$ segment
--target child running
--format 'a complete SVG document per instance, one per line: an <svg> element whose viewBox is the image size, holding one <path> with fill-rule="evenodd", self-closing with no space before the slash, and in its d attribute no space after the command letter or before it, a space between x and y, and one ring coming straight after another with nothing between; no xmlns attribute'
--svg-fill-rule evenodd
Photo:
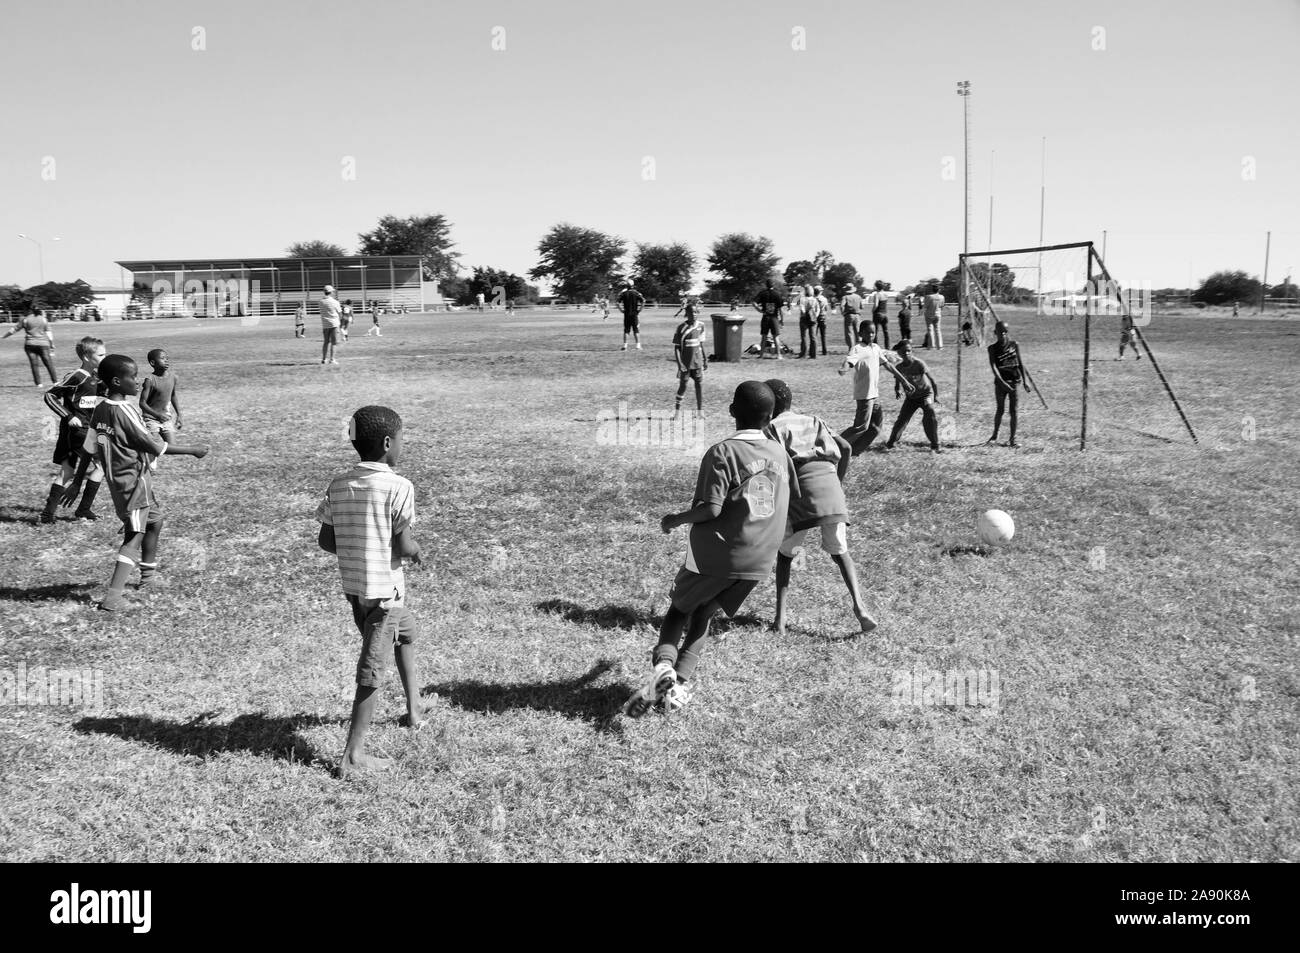
<svg viewBox="0 0 1300 953"><path fill-rule="evenodd" d="M164 349L156 348L148 352L147 359L154 373L141 383L139 402L141 414L150 433L158 436L170 443L174 438L174 432L182 428L181 411L178 399L175 373L171 372L168 353Z"/></svg>
<svg viewBox="0 0 1300 953"><path fill-rule="evenodd" d="M702 384L704 373L707 369L707 358L704 351L705 328L698 320L698 304L692 297L684 305L685 319L677 328L673 336L674 356L677 366L679 385L675 400L674 420L680 413L682 401L685 394L688 379L693 379L698 416L704 417L702 406Z"/></svg>
<svg viewBox="0 0 1300 953"><path fill-rule="evenodd" d="M161 455L185 455L202 458L210 451L207 446L184 447L170 444L149 432L131 398L138 395L137 364L125 355L108 355L98 365L98 374L105 387L106 396L95 409L83 445L87 455L99 463L108 479L110 492L118 517L122 520L124 540L119 550L107 593L99 605L100 610L117 611L132 608L123 595L127 581L138 565L141 573L139 588L145 590L166 587L158 573L158 541L163 522L160 506L152 490L152 474Z"/></svg>
<svg viewBox="0 0 1300 953"><path fill-rule="evenodd" d="M847 506L842 484L849 465L849 446L819 418L791 411L793 397L790 388L781 379L767 382L775 397L774 415L766 433L783 446L795 465L800 493L790 496L787 522L776 562L776 608L772 630L785 635L785 608L795 550L802 546L809 530L820 527L822 548L838 566L850 596L855 616L863 633L872 631L878 624L867 612L863 603L854 564L848 551L846 528L848 521Z"/></svg>
<svg viewBox="0 0 1300 953"><path fill-rule="evenodd" d="M894 367L902 378L895 381L895 397L899 396L900 390L906 390L907 394L886 444L882 449L886 451L893 450L899 438L918 409L923 413L923 427L933 453L942 453L938 440L938 424L934 406L939 397L937 384L923 361L914 358L911 342L903 341L895 348L901 359Z"/></svg>
<svg viewBox="0 0 1300 953"><path fill-rule="evenodd" d="M415 516L413 484L393 471L402 451L402 419L393 409L373 404L358 409L349 422L349 435L361 462L333 478L315 516L321 523L317 545L337 556L343 591L362 639L349 734L337 774L343 778L360 769L389 768L390 760L364 753L364 739L376 709L376 691L382 683L391 644L407 705L405 726L418 731L425 713L420 701L418 668L414 647L418 626L405 601L403 558L419 565L422 553L410 530Z"/></svg>
<svg viewBox="0 0 1300 953"><path fill-rule="evenodd" d="M65 497L71 495L70 504L75 498L80 485L75 479L83 456L86 431L101 394L101 386L95 372L105 355L105 345L98 337L86 336L78 342L76 349L81 362L79 367L46 392L44 399L47 406L60 418L53 462L61 467L60 476L50 486L45 506L39 518L41 524L54 524L57 507ZM85 492L74 515L76 519L97 520L91 506L102 482L102 471L97 464L92 464L86 477Z"/></svg>
<svg viewBox="0 0 1300 953"><path fill-rule="evenodd" d="M677 574L652 660L654 666L647 682L630 697L623 710L629 717L640 717L660 703L670 712L687 705L694 694L689 684L706 643L710 621L720 609L733 617L754 587L770 573L784 533L790 494L799 492L793 463L783 448L762 432L770 423L775 399L768 385L758 381L744 381L737 388L729 409L739 431L709 449L701 461L692 509L664 516L659 524L665 534L680 525L691 525L684 565Z"/></svg>
<svg viewBox="0 0 1300 953"><path fill-rule="evenodd" d="M878 387L882 362L886 370L897 379L898 375L893 366L899 359L898 355L873 342L871 325L865 319L859 326L859 343L852 348L837 371L842 377L851 367L854 371L853 384L856 411L853 425L840 435L850 445L853 456L859 455L870 447L880 432L883 419L883 409L879 401Z"/></svg>

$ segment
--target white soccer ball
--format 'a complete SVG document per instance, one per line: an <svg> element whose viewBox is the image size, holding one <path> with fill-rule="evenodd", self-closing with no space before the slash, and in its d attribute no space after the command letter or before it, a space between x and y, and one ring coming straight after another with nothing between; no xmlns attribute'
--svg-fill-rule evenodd
<svg viewBox="0 0 1300 953"><path fill-rule="evenodd" d="M983 512L979 517L977 526L980 538L987 544L991 546L1000 546L1006 544L1013 538L1015 531L1015 525L1011 516L1004 511L993 509Z"/></svg>

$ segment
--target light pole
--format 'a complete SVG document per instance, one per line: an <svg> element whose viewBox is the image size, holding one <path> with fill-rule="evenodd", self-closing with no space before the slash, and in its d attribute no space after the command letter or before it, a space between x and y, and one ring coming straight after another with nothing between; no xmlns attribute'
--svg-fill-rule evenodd
<svg viewBox="0 0 1300 953"><path fill-rule="evenodd" d="M36 245L38 249L38 258L40 279L40 283L44 285L43 256L43 248L40 242L24 233L19 233L18 237L29 241ZM60 237L54 237L51 241L59 241Z"/></svg>

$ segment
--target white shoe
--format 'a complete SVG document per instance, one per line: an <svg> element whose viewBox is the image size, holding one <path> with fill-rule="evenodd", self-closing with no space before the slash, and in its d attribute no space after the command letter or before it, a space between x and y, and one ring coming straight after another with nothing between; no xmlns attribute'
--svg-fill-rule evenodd
<svg viewBox="0 0 1300 953"><path fill-rule="evenodd" d="M647 682L630 697L623 707L623 713L629 717L636 718L640 717L653 708L676 683L676 673L674 667L667 661L656 664Z"/></svg>
<svg viewBox="0 0 1300 953"><path fill-rule="evenodd" d="M675 681L664 694L661 701L665 711L670 713L679 711L691 702L694 692L685 684Z"/></svg>
<svg viewBox="0 0 1300 953"><path fill-rule="evenodd" d="M625 351L628 349L626 343L625 343L621 346L621 350Z"/></svg>
<svg viewBox="0 0 1300 953"><path fill-rule="evenodd" d="M335 359L330 360L330 364L334 365L338 365L340 363Z"/></svg>
<svg viewBox="0 0 1300 953"><path fill-rule="evenodd" d="M635 343L637 344L635 346L637 350L641 350L643 346L639 343Z"/></svg>

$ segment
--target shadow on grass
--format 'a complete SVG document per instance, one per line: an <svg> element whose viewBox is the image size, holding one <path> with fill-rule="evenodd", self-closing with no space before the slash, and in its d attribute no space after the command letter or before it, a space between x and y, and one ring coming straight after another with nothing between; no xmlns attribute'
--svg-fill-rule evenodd
<svg viewBox="0 0 1300 953"><path fill-rule="evenodd" d="M952 557L968 555L987 557L993 554L993 550L985 546L963 545L948 547L941 550L942 554Z"/></svg>
<svg viewBox="0 0 1300 953"><path fill-rule="evenodd" d="M648 625L657 629L663 620L663 616L653 614L643 610L620 605L608 604L595 608L587 608L564 599L550 599L534 604L537 610L552 614L558 614L567 621L594 625L600 628L630 630L642 625Z"/></svg>
<svg viewBox="0 0 1300 953"><path fill-rule="evenodd" d="M494 683L476 680L465 680L426 685L421 694L436 693L440 699L465 710L495 714L515 709L525 709L551 712L590 723L599 733L622 731L616 718L631 689L622 682L600 685L592 684L616 667L616 662L602 658L584 675L569 679L541 682Z"/></svg>
<svg viewBox="0 0 1300 953"><path fill-rule="evenodd" d="M21 588L11 587L0 587L0 601L6 600L20 602L52 601L70 599L82 601L95 586L89 583L63 583L51 585Z"/></svg>
<svg viewBox="0 0 1300 953"><path fill-rule="evenodd" d="M37 507L0 507L0 523L24 523L37 524L40 511Z"/></svg>
<svg viewBox="0 0 1300 953"><path fill-rule="evenodd" d="M301 763L305 765L327 767L325 759L297 734L300 729L343 723L344 719L301 714L284 717L273 717L260 713L241 715L227 723L213 722L213 713L204 713L188 721L178 721L145 717L81 718L71 726L78 732L110 735L205 759L223 752L248 752L256 756Z"/></svg>

